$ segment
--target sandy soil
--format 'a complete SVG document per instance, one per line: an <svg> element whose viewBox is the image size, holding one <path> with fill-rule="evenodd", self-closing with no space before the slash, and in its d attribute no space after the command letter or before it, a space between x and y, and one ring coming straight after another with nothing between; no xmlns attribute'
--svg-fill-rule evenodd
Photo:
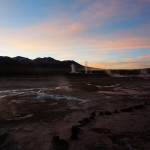
<svg viewBox="0 0 150 150"><path fill-rule="evenodd" d="M56 76L58 77L40 78L0 78L0 150L53 150L52 137L58 136L68 142L69 146L69 150L146 150L150 149L150 101L150 78L130 78L132 77L120 78L77 77L72 77ZM78 139L74 140L70 139L72 126L80 126L81 131L78 134ZM83 124L80 122L85 118L89 118L92 112L96 112L96 116ZM63 148L56 147L63 150Z"/></svg>

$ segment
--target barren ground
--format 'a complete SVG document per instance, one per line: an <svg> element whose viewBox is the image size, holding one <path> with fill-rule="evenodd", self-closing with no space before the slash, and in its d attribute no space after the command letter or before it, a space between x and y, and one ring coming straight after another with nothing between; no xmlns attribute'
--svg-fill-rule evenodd
<svg viewBox="0 0 150 150"><path fill-rule="evenodd" d="M150 78L135 78L131 77L121 78L116 78L78 77L72 76L74 77L56 76L58 77L40 78L1 78L0 81L0 150L52 150L51 140L53 136L59 136L64 139L69 143L69 150L150 150L150 104L150 82ZM75 125L79 125L78 121L79 121L90 116L92 111L96 111L96 117L88 123L81 127L78 140L70 140L71 132L71 127ZM98 113L106 111L111 111L110 115L105 114L103 115ZM121 109L128 108L133 106L133 109L125 111L121 111ZM3 140L1 140L2 135L6 133L7 137ZM142 105L142 107L136 108L137 105ZM118 113L115 113L114 110L118 110Z"/></svg>

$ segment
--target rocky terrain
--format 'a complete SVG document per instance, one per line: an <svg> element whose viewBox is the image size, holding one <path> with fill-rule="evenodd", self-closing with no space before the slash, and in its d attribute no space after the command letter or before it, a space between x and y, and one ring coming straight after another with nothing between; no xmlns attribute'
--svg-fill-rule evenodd
<svg viewBox="0 0 150 150"><path fill-rule="evenodd" d="M0 138L0 149L3 150L69 150L146 150L150 149L150 107L149 103L150 97L150 78L134 78L132 77L116 78L107 77L107 78L71 76L52 76L48 78L1 78L0 81Z"/></svg>

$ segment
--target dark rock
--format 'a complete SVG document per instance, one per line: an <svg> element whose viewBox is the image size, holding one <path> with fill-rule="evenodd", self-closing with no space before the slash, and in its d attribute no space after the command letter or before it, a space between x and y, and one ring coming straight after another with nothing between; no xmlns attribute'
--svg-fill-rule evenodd
<svg viewBox="0 0 150 150"><path fill-rule="evenodd" d="M118 113L120 112L116 109L115 108L114 113Z"/></svg>
<svg viewBox="0 0 150 150"><path fill-rule="evenodd" d="M96 150L108 150L107 146L105 145L101 145L103 144L97 146L93 149Z"/></svg>
<svg viewBox="0 0 150 150"><path fill-rule="evenodd" d="M52 139L52 144L53 150L68 150L69 148L69 144L66 140L62 139L61 140L59 136L54 136Z"/></svg>
<svg viewBox="0 0 150 150"><path fill-rule="evenodd" d="M90 116L89 118L90 120L94 120L95 118L95 116Z"/></svg>
<svg viewBox="0 0 150 150"><path fill-rule="evenodd" d="M137 105L132 108L136 109L141 109L145 106L142 104L138 105Z"/></svg>
<svg viewBox="0 0 150 150"><path fill-rule="evenodd" d="M105 112L101 111L100 110L99 115L104 115L104 113Z"/></svg>
<svg viewBox="0 0 150 150"><path fill-rule="evenodd" d="M145 102L144 105L149 105L149 103L147 102Z"/></svg>
<svg viewBox="0 0 150 150"><path fill-rule="evenodd" d="M90 122L90 119L88 118L82 118L84 119L78 122L79 124L80 122L80 126L82 126Z"/></svg>
<svg viewBox="0 0 150 150"><path fill-rule="evenodd" d="M71 131L71 137L69 137L73 140L77 140L78 139L78 135L81 129L80 130L79 126L72 126Z"/></svg>
<svg viewBox="0 0 150 150"><path fill-rule="evenodd" d="M125 149L123 146L119 145L113 145L112 150L127 150L129 149Z"/></svg>
<svg viewBox="0 0 150 150"><path fill-rule="evenodd" d="M77 126L72 126L71 131L72 133L77 134L78 134L81 129Z"/></svg>
<svg viewBox="0 0 150 150"><path fill-rule="evenodd" d="M78 134L76 134L72 133L70 138L72 139L70 140L78 140Z"/></svg>
<svg viewBox="0 0 150 150"><path fill-rule="evenodd" d="M133 107L130 107L126 108L120 110L123 112L132 112L133 111Z"/></svg>
<svg viewBox="0 0 150 150"><path fill-rule="evenodd" d="M86 124L84 123L86 122L82 121L77 122L80 123L79 127L82 127Z"/></svg>
<svg viewBox="0 0 150 150"><path fill-rule="evenodd" d="M95 117L96 115L95 111L91 113L92 114L90 115Z"/></svg>
<svg viewBox="0 0 150 150"><path fill-rule="evenodd" d="M7 138L9 135L8 133L1 133L0 136L0 145L4 144L6 142Z"/></svg>
<svg viewBox="0 0 150 150"><path fill-rule="evenodd" d="M68 150L69 148L69 144L66 140L62 139L60 141L60 148L61 146L60 150Z"/></svg>
<svg viewBox="0 0 150 150"><path fill-rule="evenodd" d="M104 111L104 114L107 115L111 115L113 114L109 111Z"/></svg>
<svg viewBox="0 0 150 150"><path fill-rule="evenodd" d="M54 136L52 139L52 143L58 144L60 140L60 137L58 136Z"/></svg>
<svg viewBox="0 0 150 150"><path fill-rule="evenodd" d="M110 134L111 132L111 130L107 128L92 128L91 131L97 133L102 134L100 133L106 134Z"/></svg>
<svg viewBox="0 0 150 150"><path fill-rule="evenodd" d="M94 120L96 115L95 111L93 111L90 115L89 119L92 120Z"/></svg>
<svg viewBox="0 0 150 150"><path fill-rule="evenodd" d="M83 122L86 124L90 122L90 119L88 118L83 118Z"/></svg>
<svg viewBox="0 0 150 150"><path fill-rule="evenodd" d="M77 121L79 122L77 123L84 124L84 121L82 120L81 121Z"/></svg>
<svg viewBox="0 0 150 150"><path fill-rule="evenodd" d="M114 144L120 145L124 146L125 144L121 137L119 136L121 135L117 135L113 134L109 136L109 137Z"/></svg>

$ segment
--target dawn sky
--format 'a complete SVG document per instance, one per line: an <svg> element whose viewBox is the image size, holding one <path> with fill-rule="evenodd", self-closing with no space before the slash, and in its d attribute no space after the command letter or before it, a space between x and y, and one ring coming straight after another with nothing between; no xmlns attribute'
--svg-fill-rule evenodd
<svg viewBox="0 0 150 150"><path fill-rule="evenodd" d="M0 55L13 57L20 56L31 58L42 57L52 57L59 60L66 60L71 59L83 64L86 60L90 66L104 68L145 68L150 67L150 0L0 0Z"/></svg>

